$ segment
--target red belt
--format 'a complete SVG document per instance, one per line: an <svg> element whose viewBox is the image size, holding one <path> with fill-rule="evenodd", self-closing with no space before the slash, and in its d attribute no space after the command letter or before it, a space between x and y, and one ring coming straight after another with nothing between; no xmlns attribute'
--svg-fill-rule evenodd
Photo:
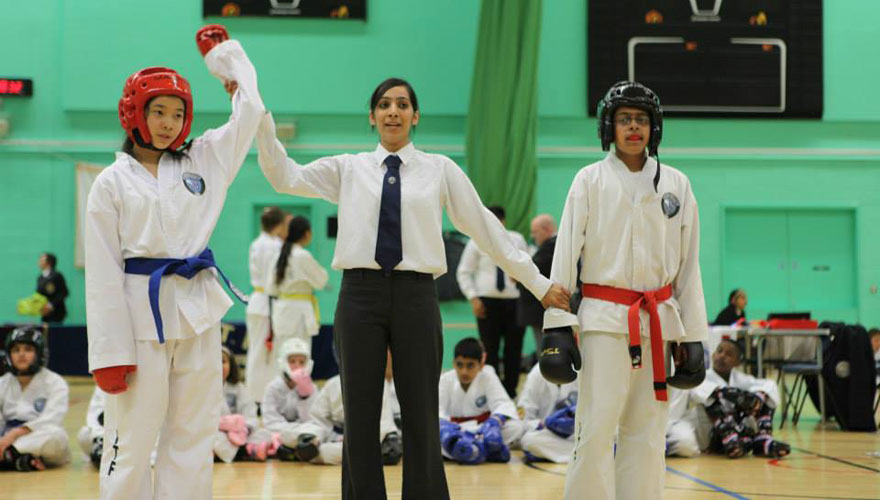
<svg viewBox="0 0 880 500"><path fill-rule="evenodd" d="M461 423L469 421L477 421L478 423L482 423L487 420L492 414L488 411L481 414L473 416L457 417L450 417L450 421L454 423Z"/></svg>
<svg viewBox="0 0 880 500"><path fill-rule="evenodd" d="M663 341L661 325L657 309L657 303L668 300L672 295L671 284L656 290L641 292L608 286L589 284L582 284L582 293L585 298L593 298L629 306L628 317L630 353L633 369L641 368L642 364L640 333L639 309L643 308L648 311L650 320L650 336L655 397L659 401L668 401L666 384Z"/></svg>

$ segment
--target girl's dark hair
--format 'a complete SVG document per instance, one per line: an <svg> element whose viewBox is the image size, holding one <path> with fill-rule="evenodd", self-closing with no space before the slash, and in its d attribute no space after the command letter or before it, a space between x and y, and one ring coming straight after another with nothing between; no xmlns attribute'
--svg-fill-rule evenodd
<svg viewBox="0 0 880 500"><path fill-rule="evenodd" d="M54 270L56 268L57 264L57 258L54 254L47 252L46 251L43 255L45 256L47 263L50 267L50 268Z"/></svg>
<svg viewBox="0 0 880 500"><path fill-rule="evenodd" d="M191 148L192 141L189 141L184 145L182 149L175 151L169 149L163 150L173 158L177 160L187 157L187 151ZM128 137L126 137L121 149L125 153L135 158L134 149L134 142ZM136 130L133 132L139 136L139 132Z"/></svg>
<svg viewBox="0 0 880 500"><path fill-rule="evenodd" d="M311 228L310 222L307 218L300 216L296 216L289 222L287 237L282 246L280 255L276 264L276 269L275 278L276 284L280 284L285 274L286 269L288 265L290 254L293 244L301 240L304 236Z"/></svg>
<svg viewBox="0 0 880 500"><path fill-rule="evenodd" d="M377 106L379 101L388 90L394 87L403 86L407 89L412 106L414 112L419 110L418 99L411 85L405 80L398 78L388 78L379 84L374 91L370 100L370 110L373 111Z"/></svg>
<svg viewBox="0 0 880 500"><path fill-rule="evenodd" d="M221 352L223 356L227 356L229 361L230 370L228 375L225 381L232 385L238 384L241 381L239 368L238 363L235 357L224 348Z"/></svg>
<svg viewBox="0 0 880 500"><path fill-rule="evenodd" d="M731 303L737 295L743 292L743 288L735 288L735 289L731 291L729 295L728 302Z"/></svg>

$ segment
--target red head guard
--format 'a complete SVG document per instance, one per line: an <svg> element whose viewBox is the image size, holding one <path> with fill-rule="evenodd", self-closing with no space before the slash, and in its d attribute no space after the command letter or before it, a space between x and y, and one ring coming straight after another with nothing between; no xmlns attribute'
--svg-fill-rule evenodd
<svg viewBox="0 0 880 500"><path fill-rule="evenodd" d="M183 125L180 134L167 149L176 150L184 143L190 132L193 114L193 104L190 86L187 80L172 69L161 67L147 67L133 74L126 80L118 107L119 118L122 126L131 140L137 143L134 132L136 129L145 144L151 144L152 139L146 123L145 108L148 102L155 97L166 95L180 97L184 102L185 108Z"/></svg>

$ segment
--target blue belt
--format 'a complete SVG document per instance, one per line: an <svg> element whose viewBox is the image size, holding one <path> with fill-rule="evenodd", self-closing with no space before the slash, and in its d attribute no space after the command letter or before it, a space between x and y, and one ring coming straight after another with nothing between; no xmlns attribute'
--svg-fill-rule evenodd
<svg viewBox="0 0 880 500"><path fill-rule="evenodd" d="M4 427L0 433L0 437L6 434L10 431L25 424L26 421L13 419L13 420L6 421Z"/></svg>
<svg viewBox="0 0 880 500"><path fill-rule="evenodd" d="M169 275L176 275L189 279L195 277L200 271L211 268L217 269L230 291L243 303L247 305L247 297L233 285L216 264L212 251L207 247L199 256L182 259L137 257L125 259L125 266L124 270L126 274L149 275L149 285L148 289L150 304L160 344L165 342L163 324L159 307L159 289L162 276Z"/></svg>

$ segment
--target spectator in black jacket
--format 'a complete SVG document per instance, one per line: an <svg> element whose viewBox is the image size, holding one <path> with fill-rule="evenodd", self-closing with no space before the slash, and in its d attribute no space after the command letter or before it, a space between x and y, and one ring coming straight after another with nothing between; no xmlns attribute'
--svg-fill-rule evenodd
<svg viewBox="0 0 880 500"><path fill-rule="evenodd" d="M47 323L59 323L63 321L66 316L66 307L64 302L68 295L68 291L65 280L62 274L56 270L57 260L56 256L51 253L44 253L39 258L38 263L41 273L37 280L37 292L47 297L48 301L41 312L43 321Z"/></svg>
<svg viewBox="0 0 880 500"><path fill-rule="evenodd" d="M745 290L741 288L737 288L730 293L728 306L720 312L712 324L715 326L745 325L746 321L745 308L747 304L747 296Z"/></svg>
<svg viewBox="0 0 880 500"><path fill-rule="evenodd" d="M548 214L540 214L533 218L530 225L530 236L538 248L532 259L538 268L542 275L549 277L555 248L557 228L553 217ZM544 309L540 302L531 295L522 285L518 284L520 291L517 307L517 322L522 327L531 327L535 342L536 349L540 344ZM529 365L533 366L537 361L537 356L532 356L529 360Z"/></svg>

